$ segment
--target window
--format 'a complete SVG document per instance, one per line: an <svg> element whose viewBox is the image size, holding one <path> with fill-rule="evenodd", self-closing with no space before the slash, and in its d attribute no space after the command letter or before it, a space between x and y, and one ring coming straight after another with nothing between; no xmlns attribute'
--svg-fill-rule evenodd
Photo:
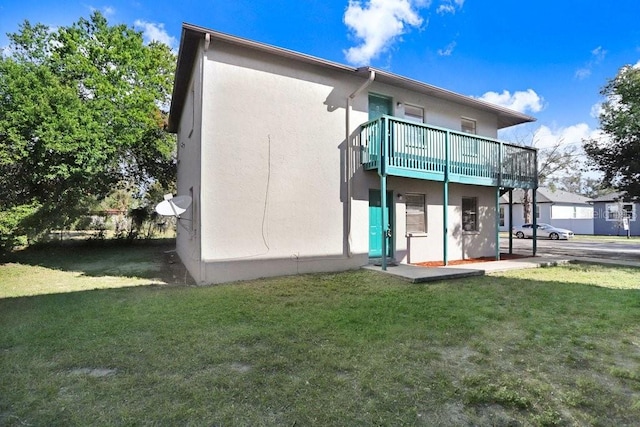
<svg viewBox="0 0 640 427"><path fill-rule="evenodd" d="M406 202L406 231L407 235L415 233L426 233L426 223L425 194L405 194Z"/></svg>
<svg viewBox="0 0 640 427"><path fill-rule="evenodd" d="M477 220L478 216L477 197L462 197L462 223L463 231L478 231L478 225Z"/></svg>
<svg viewBox="0 0 640 427"><path fill-rule="evenodd" d="M406 120L418 123L424 123L424 108L405 104L405 118Z"/></svg>
<svg viewBox="0 0 640 427"><path fill-rule="evenodd" d="M606 210L607 214L606 219L608 221L618 221L623 218L627 218L631 221L635 221L636 215L635 208L635 204L631 203L612 203L606 205Z"/></svg>
<svg viewBox="0 0 640 427"><path fill-rule="evenodd" d="M500 227L504 227L505 225L505 208L504 206L500 206L499 209L499 225Z"/></svg>
<svg viewBox="0 0 640 427"><path fill-rule="evenodd" d="M465 117L461 118L461 131L465 133L474 134L476 134L476 121L472 119L464 118Z"/></svg>
<svg viewBox="0 0 640 427"><path fill-rule="evenodd" d="M589 206L569 206L551 205L551 219L591 219L593 216L593 207Z"/></svg>

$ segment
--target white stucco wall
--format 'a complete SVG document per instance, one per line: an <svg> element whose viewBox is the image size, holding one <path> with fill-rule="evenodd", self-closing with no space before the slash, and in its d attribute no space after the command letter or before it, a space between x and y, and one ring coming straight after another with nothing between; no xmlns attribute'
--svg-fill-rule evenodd
<svg viewBox="0 0 640 427"><path fill-rule="evenodd" d="M399 263L416 263L430 261L441 261L443 257L443 222L444 218L443 201L443 183L396 177L388 177L387 188L393 195L392 229L393 233L393 258ZM448 260L457 260L495 255L496 215L495 202L496 196L494 187L482 187L458 184L449 184L448 225ZM355 195L357 207L353 210L358 213L361 222L353 236L363 250L368 250L369 240L368 195L369 189L380 189L379 178L375 172L362 172L355 177ZM425 194L427 233L411 236L406 234L406 208L405 199L397 197L409 193ZM462 232L462 213L461 209L463 197L476 197L478 202L479 230L475 232Z"/></svg>
<svg viewBox="0 0 640 427"><path fill-rule="evenodd" d="M178 194L193 194L192 222L178 229L178 252L194 277L199 283L218 283L269 276L356 268L369 263L369 189L379 188L379 178L375 171L364 171L359 162L359 147L350 147L351 163L347 169L347 140L352 140L360 124L368 121L368 92L391 97L400 114L405 103L425 108L426 123L459 130L461 117L476 119L478 135L496 137L496 116L376 82L352 101L352 107L347 115L347 97L366 81L349 74L269 55L242 47L213 42L202 60L194 68L192 91L187 96L178 134L179 158ZM495 255L495 188L449 184L448 260ZM428 232L420 236L406 236L404 202L394 199L394 258L403 263L442 260L443 183L390 177L388 188L396 194L415 192L426 194ZM480 229L474 233L463 233L461 229L461 200L466 196L478 198ZM352 171L350 208L347 172Z"/></svg>
<svg viewBox="0 0 640 427"><path fill-rule="evenodd" d="M177 188L177 195L188 195L192 197L192 203L189 209L182 214L177 224L176 250L185 266L196 281L201 281L200 247L202 236L200 228L201 217L200 213L201 165L200 161L201 141L201 90L202 86L201 61L197 55L197 62L189 86L177 136L178 141L177 156L178 161Z"/></svg>
<svg viewBox="0 0 640 427"><path fill-rule="evenodd" d="M364 82L334 71L322 73L308 65L220 45L209 50L204 68L202 159L203 168L202 211L202 257L206 265L206 281L219 282L282 274L354 268L366 263L366 253L350 255L347 250L345 155L346 146L345 111L347 95ZM352 126L354 131L362 121L355 121Z"/></svg>
<svg viewBox="0 0 640 427"><path fill-rule="evenodd" d="M432 125L459 131L461 130L461 117L465 118L475 120L477 126L476 130L478 135L491 138L497 138L497 117L491 113L456 104L441 99L400 88L374 82L367 91L380 95L392 98L392 103L394 110L394 116L403 117L404 113L404 105L407 104L423 108L425 112L425 123ZM367 92L363 95L368 96Z"/></svg>

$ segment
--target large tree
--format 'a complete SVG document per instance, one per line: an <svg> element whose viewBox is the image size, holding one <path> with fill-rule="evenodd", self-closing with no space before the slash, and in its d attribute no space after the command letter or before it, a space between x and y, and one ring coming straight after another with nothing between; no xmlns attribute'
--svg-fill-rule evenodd
<svg viewBox="0 0 640 427"><path fill-rule="evenodd" d="M40 24L32 25L26 20L17 33L9 34L10 46L0 57L0 203L3 207L0 217L0 234L15 233L25 223L41 231L54 226L62 226L84 209L88 202L104 197L118 183L124 181L142 187L156 181L164 183L172 180L175 173L175 138L163 131L174 73L175 57L168 46L154 42L145 44L141 33L124 25L110 26L104 17L96 11L88 20L83 18L68 27L50 28ZM23 220L17 221L14 215L23 215Z"/></svg>
<svg viewBox="0 0 640 427"><path fill-rule="evenodd" d="M581 154L574 144L566 144L562 138L558 138L553 144L538 148L538 182L539 186L559 187L570 192L574 188L565 188L565 184L572 181L582 181L582 168L580 160ZM538 147L542 144L541 130L539 127L536 131L525 134L514 134L512 137L516 144L533 147ZM533 199L531 190L523 191L523 198L521 201L524 207L525 222L532 222L532 205Z"/></svg>
<svg viewBox="0 0 640 427"><path fill-rule="evenodd" d="M640 68L636 66L624 66L619 71L615 78L611 79L601 91L605 98L599 118L601 128L608 138L586 141L584 145L585 151L600 171L604 172L604 180L617 189L626 192L630 196L636 198L640 197Z"/></svg>

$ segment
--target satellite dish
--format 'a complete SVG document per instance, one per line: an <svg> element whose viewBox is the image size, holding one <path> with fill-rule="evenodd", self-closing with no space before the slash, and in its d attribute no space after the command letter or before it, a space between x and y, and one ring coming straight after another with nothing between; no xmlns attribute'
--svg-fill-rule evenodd
<svg viewBox="0 0 640 427"><path fill-rule="evenodd" d="M192 198L189 196L178 196L174 197L171 193L164 196L164 200L157 205L156 205L155 209L157 213L163 216L174 216L178 218L183 213L188 209L192 202Z"/></svg>

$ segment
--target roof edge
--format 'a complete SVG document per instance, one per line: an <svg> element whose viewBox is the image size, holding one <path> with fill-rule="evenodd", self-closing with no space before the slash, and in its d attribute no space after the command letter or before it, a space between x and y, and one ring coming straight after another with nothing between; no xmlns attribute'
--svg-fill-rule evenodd
<svg viewBox="0 0 640 427"><path fill-rule="evenodd" d="M416 80L369 66L357 68L287 49L209 29L189 23L183 23L170 109L167 131L174 133L177 132L199 44L208 35L211 42L216 40L231 44L322 67L368 78L371 70L376 73L376 81L393 85L416 91L442 99L490 112L497 114L497 128L500 129L524 123L537 121L534 117L466 95L461 94Z"/></svg>

